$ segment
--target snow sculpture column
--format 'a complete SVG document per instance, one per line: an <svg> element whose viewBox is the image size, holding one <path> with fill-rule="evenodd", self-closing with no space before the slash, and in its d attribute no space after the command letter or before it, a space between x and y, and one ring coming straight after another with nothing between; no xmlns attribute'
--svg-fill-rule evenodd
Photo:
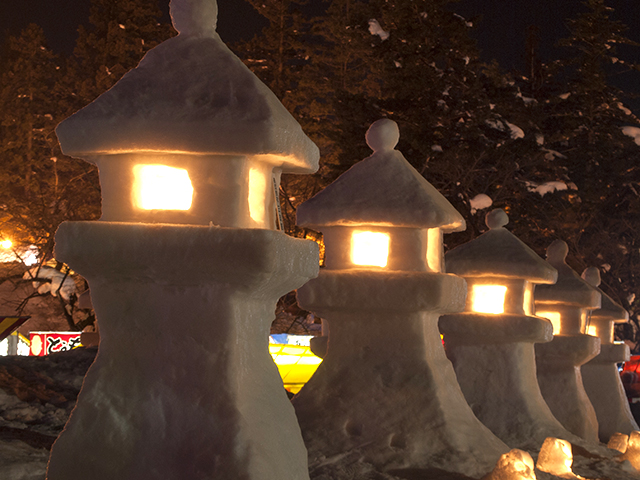
<svg viewBox="0 0 640 480"><path fill-rule="evenodd" d="M97 357L87 375L74 412L52 451L48 472L48 480L172 480L195 479L308 480L307 456L295 415L268 350L268 336L277 298L318 274L317 244L288 237L275 229L277 184L281 172L308 173L317 169L318 150L276 98L231 52L215 33L217 6L214 0L172 0L171 13L179 35L156 47L111 89L56 129L65 153L88 160L99 167L103 196L102 221L64 223L56 234L56 256L83 275L89 282L102 336Z"/></svg>
<svg viewBox="0 0 640 480"><path fill-rule="evenodd" d="M601 308L591 312L587 333L599 337L601 344L600 354L585 364L581 368L584 387L595 410L599 427L599 439L606 444L614 433L619 433L629 434L640 429L631 413L627 399L616 364L630 360L630 354L629 347L623 343L614 342L613 331L614 323L624 323L628 321L628 313L610 297L598 289L602 297ZM600 284L600 276L598 268L590 267L583 272L582 277L591 285L597 288Z"/></svg>
<svg viewBox="0 0 640 480"><path fill-rule="evenodd" d="M585 334L587 318L590 311L600 307L601 295L597 290L586 282L565 263L568 247L564 241L556 240L547 248L547 261L558 270L558 280L555 285L541 285L536 289L534 297L536 315L550 320L554 329L554 337L551 342L535 345L538 380L543 397L554 415L569 431L590 442L598 442L598 424L595 412L584 389L580 367L600 352L600 340L596 337Z"/></svg>
<svg viewBox="0 0 640 480"><path fill-rule="evenodd" d="M553 284L557 278L557 271L504 227L509 220L504 210L498 209L487 214L486 222L490 230L474 240L449 251L445 257L446 271L466 278L468 289L465 312L441 316L439 323L444 339L447 356L451 360L464 395L476 415L487 427L510 447L537 451L548 436L575 439L553 416L541 394L536 375L534 343L549 342L553 337L551 324L547 320L533 316L533 292L536 284Z"/></svg>
<svg viewBox="0 0 640 480"><path fill-rule="evenodd" d="M330 331L327 354L315 374L293 400L310 458L311 473L320 474L325 464L329 470L344 468L353 473L367 463L388 472L404 468L438 468L477 477L491 471L497 460L508 448L474 417L457 384L452 366L445 356L437 325L438 315L459 310L464 306L465 284L461 278L443 273L442 233L464 229L464 220L445 198L414 169L395 148L399 138L398 126L392 120L383 119L374 123L367 133L367 142L374 151L373 155L354 166L324 190L298 208L298 224L322 231L326 248L325 267L317 278L298 291L299 304L329 321Z"/></svg>

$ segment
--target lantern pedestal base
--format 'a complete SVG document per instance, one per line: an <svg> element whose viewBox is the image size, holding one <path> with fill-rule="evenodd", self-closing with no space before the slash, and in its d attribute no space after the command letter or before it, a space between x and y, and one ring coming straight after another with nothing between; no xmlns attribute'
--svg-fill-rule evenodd
<svg viewBox="0 0 640 480"><path fill-rule="evenodd" d="M538 382L543 396L553 414L563 425L567 430L587 441L598 443L598 424L595 412L584 388L580 367L600 352L600 339L589 335L555 335L553 340L548 343L535 345Z"/></svg>
<svg viewBox="0 0 640 480"><path fill-rule="evenodd" d="M300 305L315 312L330 324L330 333L327 354L315 374L293 400L309 454L312 477L324 473L330 476L341 470L355 472L360 464L368 464L387 472L403 469L437 468L478 478L492 470L497 460L508 448L478 421L467 404L457 383L452 366L446 358L437 326L438 313L459 310L464 306L465 282L457 276L432 273L345 271L322 270L319 277L297 291Z"/></svg>
<svg viewBox="0 0 640 480"><path fill-rule="evenodd" d="M278 297L299 286L317 273L317 246L312 242L294 239L276 231L157 225L134 225L99 222L63 223L56 236L56 256L83 275L90 283L93 303L100 324L101 340L98 354L86 377L74 412L52 450L48 471L48 480L175 480L205 478L268 480L302 480L308 477L306 453L293 411L268 350L269 329Z"/></svg>
<svg viewBox="0 0 640 480"><path fill-rule="evenodd" d="M629 360L629 347L624 344L602 344L600 354L581 367L582 376L584 387L594 408L598 420L600 441L607 443L612 435L617 432L627 434L640 429L632 415L626 395L620 377L616 363L624 362Z"/></svg>
<svg viewBox="0 0 640 480"><path fill-rule="evenodd" d="M542 397L536 375L534 341L547 342L553 337L551 323L539 318L521 315L497 315L462 313L440 317L439 325L444 337L446 354L453 364L458 381L467 401L480 421L510 447L537 452L547 437L555 437L575 442L578 438L567 431L553 415Z"/></svg>

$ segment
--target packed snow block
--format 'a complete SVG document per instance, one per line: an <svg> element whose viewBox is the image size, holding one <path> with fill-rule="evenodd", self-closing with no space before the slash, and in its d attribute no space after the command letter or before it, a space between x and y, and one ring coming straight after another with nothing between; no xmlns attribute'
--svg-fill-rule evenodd
<svg viewBox="0 0 640 480"><path fill-rule="evenodd" d="M459 277L443 273L443 233L464 229L464 220L445 198L416 171L395 147L399 138L398 125L391 120L381 119L370 126L365 139L375 153L350 169L316 196L299 206L297 213L298 224L321 231L325 242L325 267L317 277L298 291L299 304L320 316L329 326L328 349L323 361L314 375L293 400L309 454L312 477L321 477L329 467L331 477L358 475L370 469L400 476L399 470L441 469L478 478L490 471L507 447L477 420L464 399L451 364L446 358L437 326L438 315L461 310L465 301L465 281Z"/></svg>
<svg viewBox="0 0 640 480"><path fill-rule="evenodd" d="M532 451L538 451L546 438L552 436L574 441L578 438L567 431L553 415L544 400L537 381L534 344L548 342L553 338L552 325L548 320L533 316L533 292L536 285L556 282L557 271L505 228L508 218L504 211L497 209L487 214L488 231L472 241L450 250L444 258L447 271L461 276L467 280L468 290L465 311L440 317L439 326L444 338L446 354L453 364L460 386L475 415L495 434L510 447Z"/></svg>
<svg viewBox="0 0 640 480"><path fill-rule="evenodd" d="M278 231L211 227L80 222L62 224L56 236L56 257L83 275L90 284L94 307L101 326L101 341L97 358L90 369L69 422L52 449L47 478L51 480L97 479L150 480L213 478L269 480L303 480L308 477L307 457L300 431L277 370L268 352L268 336L277 299L318 273L317 243L291 238Z"/></svg>
<svg viewBox="0 0 640 480"><path fill-rule="evenodd" d="M581 366L584 387L594 408L598 420L600 440L606 444L615 433L629 434L640 429L631 413L629 405L616 364L628 361L630 357L629 347L623 343L614 343L614 324L628 322L628 312L618 304L608 295L598 289L602 296L600 308L591 312L588 330L593 335L597 336L601 342L600 354ZM594 287L600 286L600 275L597 267L586 268L581 277Z"/></svg>
<svg viewBox="0 0 640 480"><path fill-rule="evenodd" d="M535 302L536 314L549 319L554 327L554 338L550 343L536 345L537 376L542 394L554 415L569 431L589 442L598 443L598 422L595 411L584 388L580 366L592 359L600 352L600 338L587 334L587 319L591 311L598 309L601 305L601 295L599 291L583 279L566 264L568 246L564 241L556 240L547 249L547 260L558 272L558 282L553 285L541 285L536 289L534 298Z"/></svg>

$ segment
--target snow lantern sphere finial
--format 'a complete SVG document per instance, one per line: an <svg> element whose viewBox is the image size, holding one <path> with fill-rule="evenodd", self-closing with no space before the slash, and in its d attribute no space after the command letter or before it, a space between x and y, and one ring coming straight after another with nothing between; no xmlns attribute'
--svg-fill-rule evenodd
<svg viewBox="0 0 640 480"><path fill-rule="evenodd" d="M548 262L554 266L566 263L565 261L569 251L567 243L562 240L554 240L547 248L546 254Z"/></svg>
<svg viewBox="0 0 640 480"><path fill-rule="evenodd" d="M198 36L208 36L216 33L218 6L216 0L171 0L170 5L170 13L174 27L180 34Z"/></svg>
<svg viewBox="0 0 640 480"><path fill-rule="evenodd" d="M396 122L386 118L383 118L373 123L369 128L366 134L366 141L370 148L375 152L393 151L398 142L400 135L398 126Z"/></svg>
<svg viewBox="0 0 640 480"><path fill-rule="evenodd" d="M495 229L503 227L507 225L509 221L509 217L503 209L495 209L485 215L485 222L489 229Z"/></svg>
<svg viewBox="0 0 640 480"><path fill-rule="evenodd" d="M582 278L590 285L594 287L598 287L601 282L600 270L596 267L589 267L584 270L582 274Z"/></svg>

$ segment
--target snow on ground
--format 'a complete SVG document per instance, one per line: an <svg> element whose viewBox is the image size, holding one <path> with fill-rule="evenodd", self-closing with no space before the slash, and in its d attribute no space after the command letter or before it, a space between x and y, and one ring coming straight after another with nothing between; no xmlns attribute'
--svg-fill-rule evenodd
<svg viewBox="0 0 640 480"><path fill-rule="evenodd" d="M43 480L50 449L56 437L62 430L73 407L85 373L95 357L96 349L86 349L82 348L45 357L0 357L0 480Z"/></svg>
<svg viewBox="0 0 640 480"><path fill-rule="evenodd" d="M626 126L622 128L622 132L626 135L632 138L637 145L640 145L640 127Z"/></svg>

